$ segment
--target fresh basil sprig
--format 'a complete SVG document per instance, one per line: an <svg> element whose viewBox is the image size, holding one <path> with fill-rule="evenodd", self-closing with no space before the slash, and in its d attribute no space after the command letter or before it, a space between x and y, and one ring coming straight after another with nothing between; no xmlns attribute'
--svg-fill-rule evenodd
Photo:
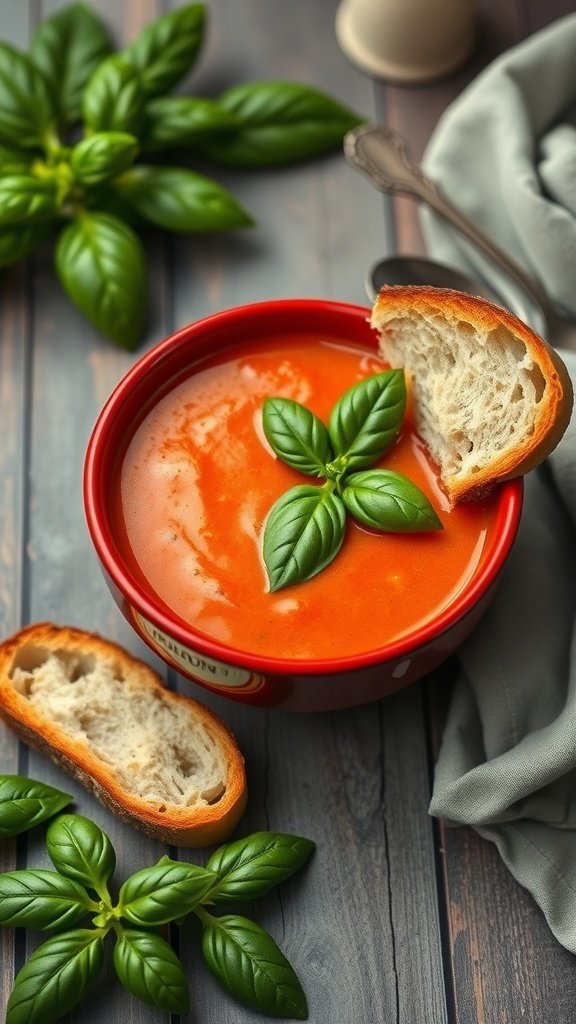
<svg viewBox="0 0 576 1024"><path fill-rule="evenodd" d="M277 456L292 468L311 475L326 478L323 486L301 485L289 489L273 505L266 520L263 537L263 555L271 592L310 579L332 562L344 542L347 512L363 525L382 532L410 532L442 529L442 524L426 495L404 475L389 470L367 469L382 457L400 434L406 405L406 388L403 370L393 369L370 376L348 389L334 405L326 428L320 419L303 405L289 399L273 397L264 402L262 416L264 434Z"/></svg>
<svg viewBox="0 0 576 1024"><path fill-rule="evenodd" d="M206 9L203 3L189 3L151 21L131 44L116 52L106 27L84 3L72 3L40 22L28 54L0 41L0 267L30 254L49 234L56 234L55 265L61 284L74 304L105 336L123 348L134 349L141 337L146 313L147 272L143 249L133 227L145 221L167 231L191 233L234 230L252 225L254 221L224 186L188 167L150 163L147 152L189 149L193 155L232 167L271 167L305 159L338 147L345 133L362 119L322 92L297 83L261 82L243 84L214 99L170 94L195 66L203 43Z"/></svg>
<svg viewBox="0 0 576 1024"><path fill-rule="evenodd" d="M265 1013L297 1019L307 1018L306 998L297 976L272 937L252 921L233 915L216 916L206 908L261 896L298 870L312 853L315 844L302 837L263 831L223 845L213 852L205 868L164 856L154 865L134 873L122 886L115 902L108 889L117 862L111 841L97 824L80 815L64 814L53 819L45 841L56 870L32 869L0 873L0 925L58 931L34 952L16 977L7 1008L6 1024L52 1024L78 1004L95 982L103 966L108 935L114 939L113 960L117 976L126 989L137 998L168 1013L185 1013L189 1008L188 984L182 963L170 945L154 930L172 921L180 924L190 912L198 916L203 928L202 950L206 964L226 990L245 1004ZM36 823L70 798L38 783L12 776L0 776L0 835L10 835ZM23 799L30 802L15 814L14 805Z"/></svg>

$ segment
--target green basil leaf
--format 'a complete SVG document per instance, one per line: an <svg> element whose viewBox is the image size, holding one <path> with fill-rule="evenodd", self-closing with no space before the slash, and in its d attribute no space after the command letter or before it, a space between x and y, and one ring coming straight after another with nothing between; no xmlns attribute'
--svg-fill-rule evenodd
<svg viewBox="0 0 576 1024"><path fill-rule="evenodd" d="M114 948L114 964L117 975L123 986L133 995L145 1003L159 1008L165 1012L179 1014L188 1012L190 1007L188 985L182 964L168 943L157 934L128 929L123 931Z"/></svg>
<svg viewBox="0 0 576 1024"><path fill-rule="evenodd" d="M129 226L110 214L86 211L78 220L64 229L58 240L56 250L56 266L61 281L67 293L83 314L97 326L104 334L121 347L132 350L136 347L143 327L147 286L144 253L139 239Z"/></svg>
<svg viewBox="0 0 576 1024"><path fill-rule="evenodd" d="M270 935L252 921L236 915L228 915L203 921L202 950L205 961L212 974L229 993L246 1005L261 1012L280 1017L304 1020L308 1017L306 998L301 985L292 967Z"/></svg>
<svg viewBox="0 0 576 1024"><path fill-rule="evenodd" d="M50 938L35 950L18 974L7 1005L6 1024L52 1024L78 1004L97 980L103 966L104 955L102 938L91 929L77 929Z"/></svg>
<svg viewBox="0 0 576 1024"><path fill-rule="evenodd" d="M308 485L298 485L281 496L271 509L265 524L263 553L272 592L289 585L307 580L319 572L334 559L343 542L345 529L345 508L340 498L333 492L323 487Z"/></svg>
<svg viewBox="0 0 576 1024"><path fill-rule="evenodd" d="M269 443L279 458L293 468L312 476L325 476L325 465L334 457L327 429L320 419L304 406L288 398L268 398L264 403L262 422L265 435Z"/></svg>
<svg viewBox="0 0 576 1024"><path fill-rule="evenodd" d="M352 474L346 478L342 499L347 509L358 521L374 529L385 532L414 532L443 529L442 524L426 495L408 478L394 471L374 469Z"/></svg>
<svg viewBox="0 0 576 1024"><path fill-rule="evenodd" d="M111 41L104 25L89 7L81 3L72 3L53 15L41 21L32 40L30 54L34 63L42 72L49 83L56 98L60 120L64 125L80 119L82 93L93 71L114 50Z"/></svg>
<svg viewBox="0 0 576 1024"><path fill-rule="evenodd" d="M236 133L199 139L197 147L204 155L221 164L237 167L266 167L277 166L307 159L341 146L345 133L364 120L318 89L297 83L273 81L248 83L234 87L223 94L219 100L220 106L239 120L242 125Z"/></svg>
<svg viewBox="0 0 576 1024"><path fill-rule="evenodd" d="M86 186L93 186L122 173L133 163L138 153L139 145L135 136L124 132L98 132L79 142L72 150L70 162L74 177L79 184Z"/></svg>
<svg viewBox="0 0 576 1024"><path fill-rule="evenodd" d="M19 150L0 145L0 174L5 175L10 175L29 174L31 169L32 155Z"/></svg>
<svg viewBox="0 0 576 1024"><path fill-rule="evenodd" d="M137 69L119 55L113 55L102 62L90 77L83 94L82 103L82 116L87 127L93 132L112 131L125 132L137 135L142 121L145 99Z"/></svg>
<svg viewBox="0 0 576 1024"><path fill-rule="evenodd" d="M43 180L31 175L21 174L0 176L0 226L33 223L54 219L57 214L59 206L58 195L55 182Z"/></svg>
<svg viewBox="0 0 576 1024"><path fill-rule="evenodd" d="M80 885L56 872L42 869L10 871L0 875L0 924L5 926L34 928L42 930L51 928L58 929L68 928L80 921L93 906L88 894Z"/></svg>
<svg viewBox="0 0 576 1024"><path fill-rule="evenodd" d="M14 263L30 253L40 244L49 233L51 226L49 222L19 227L7 227L0 230L0 267ZM2 835L0 825L0 836Z"/></svg>
<svg viewBox="0 0 576 1024"><path fill-rule="evenodd" d="M0 143L25 149L40 147L53 130L57 119L55 100L43 75L27 56L6 43L0 41Z"/></svg>
<svg viewBox="0 0 576 1024"><path fill-rule="evenodd" d="M237 118L232 114L224 110L216 100L183 96L164 96L150 101L145 108L144 126L141 133L143 148L147 150L157 150L190 145L203 136L232 129L238 124Z"/></svg>
<svg viewBox="0 0 576 1024"><path fill-rule="evenodd" d="M215 879L213 872L191 864L172 860L164 857L158 864L134 873L122 886L119 896L119 906L121 914L133 924L146 927L153 927L181 918L193 910L209 890Z"/></svg>
<svg viewBox="0 0 576 1024"><path fill-rule="evenodd" d="M366 378L346 391L334 406L330 415L328 428L337 456L345 457L347 470L366 468L378 460L393 442L400 432L406 405L406 390L404 374L400 368L376 374Z"/></svg>
<svg viewBox="0 0 576 1024"><path fill-rule="evenodd" d="M0 778L0 839L15 836L32 828L52 817L73 801L73 797L51 786L17 775L2 774ZM0 233L0 261L2 249L2 233Z"/></svg>
<svg viewBox="0 0 576 1024"><path fill-rule="evenodd" d="M63 875L97 891L110 879L114 872L116 864L115 851L109 838L94 822L80 815L69 814L59 816L47 829L46 844L49 855L56 869Z"/></svg>
<svg viewBox="0 0 576 1024"><path fill-rule="evenodd" d="M194 65L203 40L205 4L196 3L184 6L159 17L144 28L134 43L125 48L122 54L138 70L144 92L149 97L170 91Z"/></svg>
<svg viewBox="0 0 576 1024"><path fill-rule="evenodd" d="M262 831L221 846L209 858L207 868L217 874L218 880L207 895L210 902L221 903L250 899L263 895L296 872L304 864L316 846L310 839L292 835Z"/></svg>
<svg viewBox="0 0 576 1024"><path fill-rule="evenodd" d="M175 167L161 167L141 165L129 170L114 182L114 186L120 196L135 209L138 214L155 225L176 232L202 232L244 227L252 224L252 220L227 190L212 180L191 170Z"/></svg>

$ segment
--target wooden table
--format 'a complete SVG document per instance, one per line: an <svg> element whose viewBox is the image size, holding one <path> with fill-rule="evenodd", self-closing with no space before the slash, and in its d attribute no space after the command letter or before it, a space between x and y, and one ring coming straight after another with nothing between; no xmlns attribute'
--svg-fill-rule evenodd
<svg viewBox="0 0 576 1024"><path fill-rule="evenodd" d="M532 1024L573 1022L576 1003L576 961L553 939L538 908L504 869L494 849L469 829L444 829L427 816L432 768L453 665L432 678L380 703L350 711L310 716L246 709L180 682L219 711L233 727L246 757L251 798L238 835L264 828L307 835L317 842L316 856L303 872L249 910L276 937L304 983L314 1024ZM0 274L0 634L6 636L28 622L46 619L100 631L140 654L144 650L122 618L104 584L85 527L81 498L82 458L98 409L134 358L108 344L72 308L56 282L48 246L32 259ZM218 175L259 221L252 233L175 240L152 234L146 239L151 271L151 311L142 352L176 327L223 308L270 297L315 296L362 302L365 268L382 253L423 250L414 204L382 199L337 155L288 170ZM281 78L306 81L327 90L352 107L401 131L418 158L442 110L497 53L574 8L568 0L478 0L480 32L477 53L461 72L432 85L404 87L372 82L352 66L338 48L334 32L336 0L211 0L211 29L193 90L211 95L240 80ZM0 772L21 772L75 792L77 811L94 818L108 832L118 851L118 878L155 861L165 850L122 824L48 762L1 729ZM257 1018L221 992L201 963L193 936L185 932L180 951L190 975L193 1007L187 1022L241 1024ZM130 998L108 971L94 995L69 1018L81 1022L160 1021L165 1015ZM99 0L95 4L122 42L158 13L179 4L166 0ZM24 47L39 17L62 7L60 0L5 0L0 7L0 37ZM14 975L39 937L6 931L2 934L2 1007L6 1001ZM47 864L41 829L20 841L5 842L0 849L0 869ZM207 852L195 851L190 859L203 864Z"/></svg>

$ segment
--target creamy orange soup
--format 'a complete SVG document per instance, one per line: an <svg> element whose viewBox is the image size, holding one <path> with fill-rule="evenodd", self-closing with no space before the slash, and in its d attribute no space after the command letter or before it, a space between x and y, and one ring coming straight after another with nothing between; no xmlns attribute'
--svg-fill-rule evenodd
<svg viewBox="0 0 576 1024"><path fill-rule="evenodd" d="M341 394L360 379L386 368L374 353L334 341L300 337L277 337L223 352L160 400L139 426L122 463L117 513L134 572L141 572L164 603L199 632L246 652L296 659L343 656L372 650L405 635L447 606L471 578L481 558L494 517L495 502L486 500L450 511L422 445L406 423L402 435L378 464L406 474L428 494L444 525L443 531L415 534L381 534L362 527L349 518L343 547L333 562L313 579L270 594L262 556L262 527L273 502L292 485L315 482L287 466L273 454L262 432L261 413L265 397L282 396L302 402L326 422L332 407Z"/></svg>

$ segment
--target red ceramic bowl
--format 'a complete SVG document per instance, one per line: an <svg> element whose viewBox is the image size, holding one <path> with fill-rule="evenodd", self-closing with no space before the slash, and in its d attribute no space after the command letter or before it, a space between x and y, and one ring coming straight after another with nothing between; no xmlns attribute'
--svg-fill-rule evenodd
<svg viewBox="0 0 576 1024"><path fill-rule="evenodd" d="M424 676L454 652L478 622L487 607L515 536L520 516L523 490L521 480L508 482L498 490L495 529L472 579L446 609L399 641L353 656L307 660L255 655L211 639L185 623L136 578L125 559L115 531L110 484L136 427L155 402L188 375L205 356L247 339L264 338L282 333L326 335L375 350L376 338L367 322L368 308L319 300L278 300L249 305L221 312L183 328L145 354L119 383L100 414L88 446L84 478L84 498L88 527L109 587L124 615L144 641L169 665L203 687L243 703L294 710L326 710L358 705L387 695Z"/></svg>

